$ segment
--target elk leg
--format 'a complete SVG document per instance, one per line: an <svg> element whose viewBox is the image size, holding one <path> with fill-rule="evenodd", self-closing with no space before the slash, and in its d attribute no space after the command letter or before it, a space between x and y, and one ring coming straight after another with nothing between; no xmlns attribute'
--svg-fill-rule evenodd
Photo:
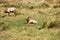
<svg viewBox="0 0 60 40"><path fill-rule="evenodd" d="M8 16L10 16L10 13L8 13Z"/></svg>
<svg viewBox="0 0 60 40"><path fill-rule="evenodd" d="M14 13L15 17L17 14L15 11Z"/></svg>

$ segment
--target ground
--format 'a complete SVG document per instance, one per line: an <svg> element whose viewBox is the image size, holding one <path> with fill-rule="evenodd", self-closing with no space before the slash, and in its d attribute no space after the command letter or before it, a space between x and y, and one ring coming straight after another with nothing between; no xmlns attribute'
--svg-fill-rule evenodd
<svg viewBox="0 0 60 40"><path fill-rule="evenodd" d="M0 1L0 40L60 40L60 4L59 6L60 3L57 2L58 0L55 2L57 3L53 3L53 1L49 1L45 2L40 0L26 0L25 1L23 0L24 1L20 0L13 1L15 0L10 0L6 1ZM11 16L7 16L7 13L4 13L6 7L7 8L8 7L15 7L16 9L17 16L14 16L13 12L12 14L11 12ZM26 20L26 16L27 18L29 15L30 17L38 22L37 24L27 24L25 18ZM54 23L53 28L49 28L47 27L51 27L52 23L53 25Z"/></svg>

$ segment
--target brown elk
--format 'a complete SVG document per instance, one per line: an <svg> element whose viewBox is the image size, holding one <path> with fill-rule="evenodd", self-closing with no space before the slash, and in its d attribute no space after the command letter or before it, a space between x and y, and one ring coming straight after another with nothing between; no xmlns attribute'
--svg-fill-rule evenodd
<svg viewBox="0 0 60 40"><path fill-rule="evenodd" d="M17 15L16 12L16 8L12 7L8 8L6 8L5 13L8 13L8 16L10 16L10 13L14 13L15 17Z"/></svg>
<svg viewBox="0 0 60 40"><path fill-rule="evenodd" d="M26 20L28 24L37 24L37 21L32 19L30 18L32 17L27 17Z"/></svg>

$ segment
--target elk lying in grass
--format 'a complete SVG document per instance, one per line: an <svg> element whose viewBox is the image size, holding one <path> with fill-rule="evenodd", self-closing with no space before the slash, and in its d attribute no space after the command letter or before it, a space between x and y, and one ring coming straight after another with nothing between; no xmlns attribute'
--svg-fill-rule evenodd
<svg viewBox="0 0 60 40"><path fill-rule="evenodd" d="M5 13L8 13L8 16L10 16L10 13L14 13L15 17L17 15L16 12L16 8L12 7L8 8L5 10Z"/></svg>
<svg viewBox="0 0 60 40"><path fill-rule="evenodd" d="M28 24L37 24L37 21L32 19L29 17L27 17L26 20Z"/></svg>

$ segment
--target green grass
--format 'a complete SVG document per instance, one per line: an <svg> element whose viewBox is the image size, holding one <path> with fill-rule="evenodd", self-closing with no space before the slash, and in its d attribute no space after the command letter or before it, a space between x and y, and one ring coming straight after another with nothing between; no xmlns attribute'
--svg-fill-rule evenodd
<svg viewBox="0 0 60 40"><path fill-rule="evenodd" d="M8 4L0 6L0 40L60 40L60 14L58 12L59 12L60 8L47 7L47 6L43 6L42 3L39 3L40 2L35 0L33 1L31 0L32 3L29 4L29 3L26 4L26 3L22 3L22 5L18 5L18 2L20 2L21 0L19 1L19 0L16 0L16 2L14 2L16 4L8 5ZM11 16L5 16L5 17L3 17L4 15L8 15L4 13L4 8L13 6L13 7L16 7L17 10L17 13L19 13L18 15L15 17L13 13L11 13ZM27 24L25 19L26 17L31 16L32 19L36 20L38 23L37 24ZM54 23L58 23L56 24L56 28L50 28L48 29L48 27L50 27L51 25L54 25ZM24 14L23 16L22 14ZM40 30L41 27L41 30ZM10 2L10 1L8 0ZM28 2L28 1L26 0ZM40 12L40 11L42 11ZM55 13L55 12L57 12ZM44 24L44 23L46 23ZM8 3L8 2L7 3ZM37 3L38 2L38 3ZM53 5L53 4L52 5ZM21 13L21 14L20 13ZM57 13L58 13L58 14ZM55 27L55 26L54 26ZM57 28L58 27L58 28Z"/></svg>
<svg viewBox="0 0 60 40"><path fill-rule="evenodd" d="M8 17L10 16L3 17L5 18L1 18L0 20L4 22L6 24L0 24L0 29L1 27L0 31L0 35L1 33L0 38L2 40L14 40L12 39L17 40L60 40L60 33L59 35L60 31L57 29L45 29L50 23L52 21L53 22L54 21L56 17L52 16L51 18L46 12L47 15L40 13L35 13L34 10L27 9L29 10L25 9L24 11L26 12L22 12L24 15L17 15L16 17L12 16ZM38 24L26 24L25 18L28 16L30 16L34 19L38 21ZM44 29L38 30L40 29L38 28L42 28L43 24L46 20L47 22L47 23ZM23 9L21 10L23 11ZM26 14L24 14L24 13L25 13ZM48 17L49 17L49 18L48 19ZM56 30L56 31L55 32L55 30Z"/></svg>
<svg viewBox="0 0 60 40"><path fill-rule="evenodd" d="M0 36L1 38L1 40L14 40L12 39L17 40L60 40L60 35L59 37L60 33L58 30L50 29L45 29L39 30L33 27L20 27L22 28L18 27L20 28L11 28L10 30L2 31Z"/></svg>

